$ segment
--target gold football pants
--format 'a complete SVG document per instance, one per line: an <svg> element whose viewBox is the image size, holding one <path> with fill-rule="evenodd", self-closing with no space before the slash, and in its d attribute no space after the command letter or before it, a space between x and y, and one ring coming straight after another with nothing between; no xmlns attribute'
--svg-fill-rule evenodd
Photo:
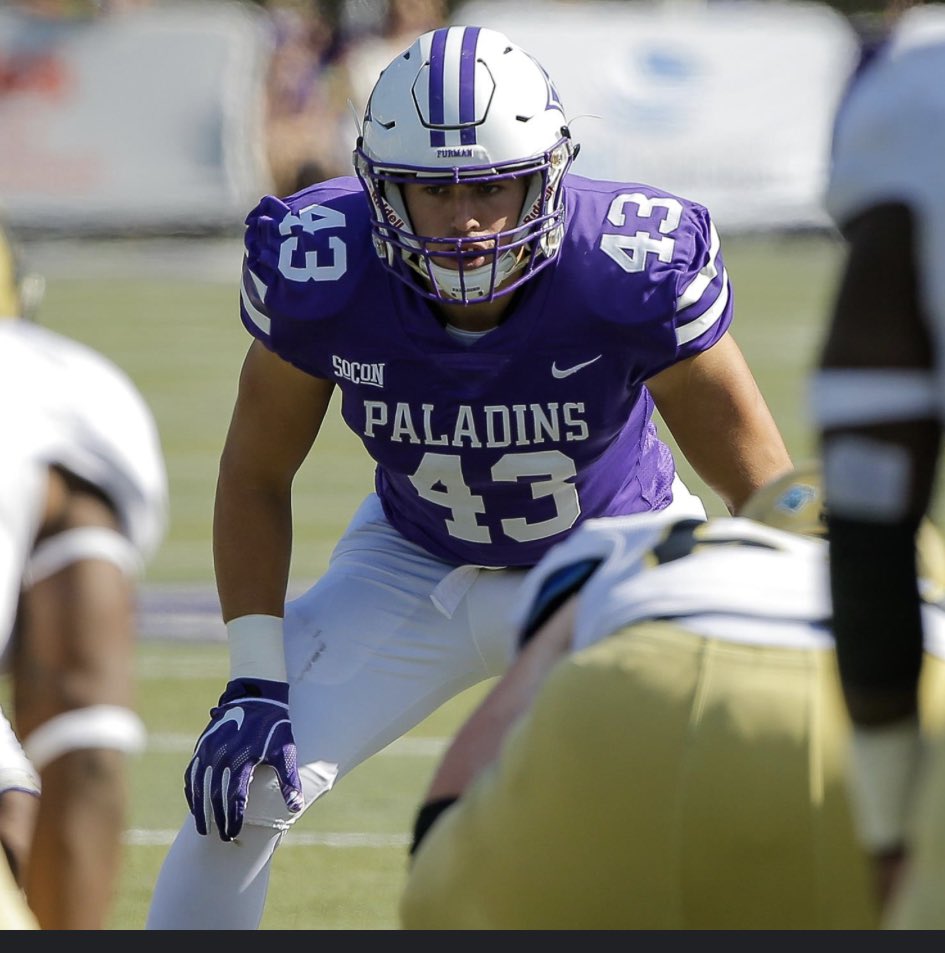
<svg viewBox="0 0 945 953"><path fill-rule="evenodd" d="M501 756L435 824L416 853L401 904L402 927L410 929L871 929L879 926L866 859L854 837L844 774L849 727L832 650L782 648L701 637L669 623L637 624L564 660L551 674L530 712L509 732Z"/></svg>

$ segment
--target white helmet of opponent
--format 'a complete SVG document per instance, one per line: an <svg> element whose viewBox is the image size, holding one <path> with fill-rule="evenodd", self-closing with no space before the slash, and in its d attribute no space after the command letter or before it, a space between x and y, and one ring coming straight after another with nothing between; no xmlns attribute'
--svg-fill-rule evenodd
<svg viewBox="0 0 945 953"><path fill-rule="evenodd" d="M382 71L368 101L354 158L355 170L366 191L372 212L371 227L377 254L396 276L432 300L478 303L512 291L556 258L564 232L563 178L578 150L571 137L562 105L548 74L532 56L497 31L473 26L451 26L424 34ZM431 176L450 184L481 183L516 177L528 177L525 201L516 226L489 236L476 236L477 251L468 250L473 240L415 233L399 186ZM489 263L464 269L464 257L482 256L483 241L492 242ZM450 260L456 267L447 268L433 261L433 244L437 258Z"/></svg>

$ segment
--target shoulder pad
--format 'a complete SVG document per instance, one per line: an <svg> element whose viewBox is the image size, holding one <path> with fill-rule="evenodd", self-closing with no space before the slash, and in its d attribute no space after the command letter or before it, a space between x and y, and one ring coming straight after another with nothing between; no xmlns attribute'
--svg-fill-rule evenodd
<svg viewBox="0 0 945 953"><path fill-rule="evenodd" d="M370 239L367 202L360 185L354 177L346 177L319 184L285 199L269 195L264 197L246 218L241 299L242 318L250 332L270 345L280 322L321 319L339 313L364 279L365 270L379 265Z"/></svg>

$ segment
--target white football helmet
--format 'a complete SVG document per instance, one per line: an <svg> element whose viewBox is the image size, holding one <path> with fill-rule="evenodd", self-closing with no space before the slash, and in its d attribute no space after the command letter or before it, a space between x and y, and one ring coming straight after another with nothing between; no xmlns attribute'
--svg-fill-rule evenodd
<svg viewBox="0 0 945 953"><path fill-rule="evenodd" d="M563 178L578 150L570 135L563 107L551 80L537 61L499 32L474 26L451 26L424 34L382 71L369 98L354 155L355 170L366 191L372 212L372 233L377 254L396 276L432 300L469 304L486 301L512 291L556 258L564 232ZM415 233L399 186L422 177L434 177L451 184L471 184L527 176L526 197L516 226L489 236L461 239ZM482 255L483 242L490 243L490 261L478 267L465 267L466 259ZM434 243L437 257L455 262L455 267L445 267L432 261Z"/></svg>

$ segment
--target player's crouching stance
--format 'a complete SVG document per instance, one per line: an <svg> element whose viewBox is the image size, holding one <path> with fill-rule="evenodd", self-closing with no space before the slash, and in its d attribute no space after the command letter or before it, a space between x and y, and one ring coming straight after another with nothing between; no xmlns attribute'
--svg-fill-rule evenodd
<svg viewBox="0 0 945 953"><path fill-rule="evenodd" d="M320 182L289 197L265 196L247 217L240 315L251 337L220 465L214 511L214 572L231 648L231 677L183 775L188 814L159 873L148 917L149 929L256 929L263 917L271 860L285 830L345 775L465 689L505 670L512 649L504 612L525 571L586 519L654 510L704 517L704 504L685 487L653 418L657 409L707 483L734 512L758 486L791 467L784 443L731 332L734 301L716 229L703 206L643 183L594 181L570 172L577 150L557 91L542 67L510 38L486 28L456 25L426 33L390 62L376 81L354 149L354 174ZM293 543L292 483L312 451L336 390L335 404L374 462L375 483L339 540L321 577L298 598L285 602Z"/></svg>
<svg viewBox="0 0 945 953"><path fill-rule="evenodd" d="M417 820L412 866L401 905L402 926L414 929L873 929L879 922L867 858L856 839L848 803L845 770L849 732L830 633L826 549L821 516L821 480L815 467L778 481L745 507L750 519L677 520L657 513L589 523L549 554L524 581L519 620L523 646L514 664L458 733L435 775ZM945 614L938 605L925 604L929 634L926 694L945 688ZM928 523L919 539L926 566L938 576L928 594L941 595L943 541Z"/></svg>

